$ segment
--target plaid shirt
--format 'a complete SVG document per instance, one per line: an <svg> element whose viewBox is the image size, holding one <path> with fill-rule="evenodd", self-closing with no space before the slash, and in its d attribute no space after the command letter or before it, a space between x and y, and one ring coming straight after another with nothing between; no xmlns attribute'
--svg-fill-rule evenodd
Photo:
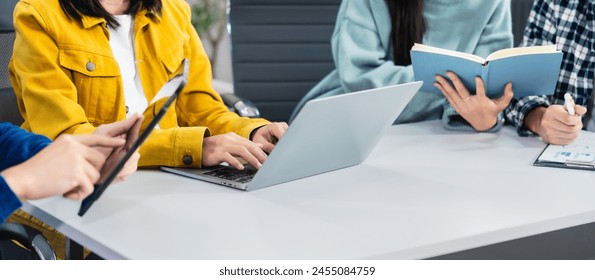
<svg viewBox="0 0 595 280"><path fill-rule="evenodd" d="M505 112L506 120L517 127L517 131L520 136L534 135L523 124L525 116L533 109L539 106L547 107L551 104L563 104L565 93L573 94L576 104L587 107L593 87L595 52L594 54L595 41L594 0L536 0L531 11L521 46L546 45L554 44L564 53L556 90L552 96L530 96L519 99L513 99Z"/></svg>

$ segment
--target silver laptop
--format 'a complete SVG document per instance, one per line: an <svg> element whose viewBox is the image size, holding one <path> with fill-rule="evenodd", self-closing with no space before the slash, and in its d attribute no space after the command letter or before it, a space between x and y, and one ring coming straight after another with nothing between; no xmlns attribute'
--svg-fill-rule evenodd
<svg viewBox="0 0 595 280"><path fill-rule="evenodd" d="M367 157L380 139L420 88L423 82L414 82L311 100L305 105L259 170L247 165L244 170L237 170L232 167L222 165L210 168L199 169L160 167L164 171L243 190L254 190L310 176L359 164Z"/></svg>

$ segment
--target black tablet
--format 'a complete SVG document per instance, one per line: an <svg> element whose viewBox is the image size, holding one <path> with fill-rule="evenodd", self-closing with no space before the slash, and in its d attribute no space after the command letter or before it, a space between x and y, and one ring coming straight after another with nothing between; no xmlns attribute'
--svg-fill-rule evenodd
<svg viewBox="0 0 595 280"><path fill-rule="evenodd" d="M127 134L126 144L121 148L114 151L108 158L102 169L100 178L94 186L94 191L82 201L78 215L83 216L94 202L99 198L106 189L114 180L125 165L128 160L148 137L152 131L165 114L171 104L182 90L186 84L188 76L188 70L189 66L187 60L185 60L183 73L173 78L160 89L157 96L169 96L160 109L155 115L144 131L139 136L140 121L133 125ZM155 107L160 104L156 103ZM158 99L156 102L160 102Z"/></svg>

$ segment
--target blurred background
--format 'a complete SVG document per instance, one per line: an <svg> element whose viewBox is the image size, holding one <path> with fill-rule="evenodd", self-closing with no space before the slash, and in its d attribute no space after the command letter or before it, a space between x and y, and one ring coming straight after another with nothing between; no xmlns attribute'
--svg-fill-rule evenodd
<svg viewBox="0 0 595 280"><path fill-rule="evenodd" d="M185 0L191 5L192 11L192 22L200 37L206 51L211 61L213 69L213 75L215 79L221 82L230 83L226 86L231 86L233 81L231 65L231 57L230 44L227 26L227 10L229 6L228 0Z"/></svg>

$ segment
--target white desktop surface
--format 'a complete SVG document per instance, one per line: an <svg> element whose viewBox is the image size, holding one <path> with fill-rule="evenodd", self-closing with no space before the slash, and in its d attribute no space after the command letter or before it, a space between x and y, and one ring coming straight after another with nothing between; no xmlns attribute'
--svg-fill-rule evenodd
<svg viewBox="0 0 595 280"><path fill-rule="evenodd" d="M122 183L111 186L81 219L77 214L80 203L59 197L25 203L24 209L105 258L148 259L415 259L432 257L595 221L595 172L531 166L545 144L537 137L518 137L512 127L505 127L498 134L445 131L439 120L391 127L369 157L360 165L251 192L245 192L158 171L139 171Z"/></svg>

